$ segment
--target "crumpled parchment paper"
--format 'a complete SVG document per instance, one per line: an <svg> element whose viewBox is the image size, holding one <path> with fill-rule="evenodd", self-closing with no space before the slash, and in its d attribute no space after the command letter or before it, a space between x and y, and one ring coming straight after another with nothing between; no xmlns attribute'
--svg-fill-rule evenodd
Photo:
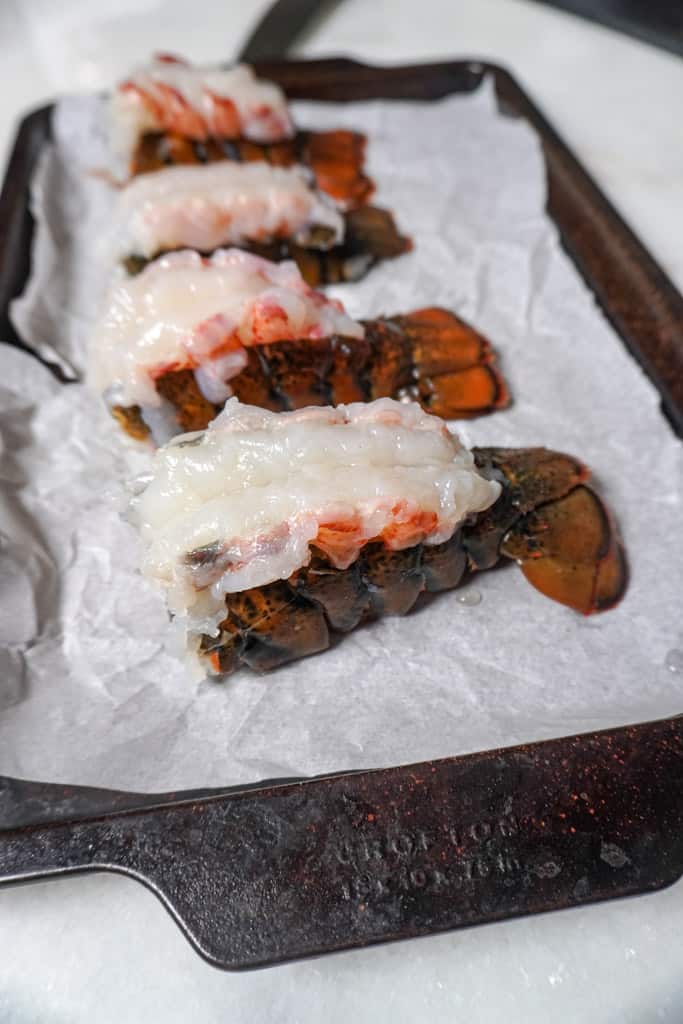
<svg viewBox="0 0 683 1024"><path fill-rule="evenodd" d="M79 383L62 385L28 355L2 346L3 515L2 635L6 665L0 685L0 773L138 790L164 790L409 762L661 716L682 710L681 676L667 667L667 653L683 646L681 513L683 451L659 412L656 392L623 347L562 250L544 210L544 173L540 148L528 126L498 115L490 88L475 95L430 103L298 104L295 113L301 125L358 127L369 135L369 170L378 183L377 204L392 207L403 230L414 237L415 252L376 268L362 283L334 288L353 315L373 316L438 303L452 308L490 336L499 352L515 401L508 411L455 427L466 444L545 445L571 451L592 466L600 490L617 514L633 575L627 596L615 611L585 619L534 592L515 567L483 575L405 618L384 619L348 635L330 651L262 677L243 671L222 683L194 681L169 645L169 626L161 597L137 573L139 542L120 514L126 500L124 484L148 457L118 432L98 397ZM100 243L111 221L112 189L91 171L106 166L101 99L64 100L57 109L54 146L43 155L33 190L39 226L30 285L12 312L22 338L74 376L82 371L89 330L108 274Z"/></svg>

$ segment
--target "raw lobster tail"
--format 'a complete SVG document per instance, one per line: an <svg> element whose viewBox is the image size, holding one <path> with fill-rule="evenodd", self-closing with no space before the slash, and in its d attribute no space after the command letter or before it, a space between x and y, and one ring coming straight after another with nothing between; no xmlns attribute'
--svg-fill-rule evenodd
<svg viewBox="0 0 683 1024"><path fill-rule="evenodd" d="M395 258L411 250L412 241L399 233L391 212L378 208L365 206L344 214L344 242L329 249L305 247L289 240L276 240L269 242L250 242L239 247L273 262L294 261L306 283L313 287L329 284L359 280L375 265L385 260ZM135 254L123 259L123 265L129 274L134 275L143 270L152 260Z"/></svg>
<svg viewBox="0 0 683 1024"><path fill-rule="evenodd" d="M154 132L143 135L133 155L130 171L134 175L158 170L166 166L210 163L226 160L241 162L265 161L275 166L287 166L301 164L310 168L315 178L317 187L331 196L342 208L349 209L365 204L374 192L374 183L363 173L366 139L363 134L345 130L325 132L298 131L293 138L270 143L260 143L242 138L235 139L209 138L202 141L169 132Z"/></svg>
<svg viewBox="0 0 683 1024"><path fill-rule="evenodd" d="M495 364L495 356L488 341L450 311L433 307L401 316L364 321L365 337L361 339L340 336L280 342L248 348L246 367L230 381L231 390L242 402L277 411L297 409L313 405L334 405L385 397L414 399L430 412L447 419L464 418L491 413L509 402L507 387ZM219 411L200 391L192 370L171 371L156 379L156 391L174 407L181 431L203 430ZM139 413L119 409L116 413L133 436L140 437Z"/></svg>
<svg viewBox="0 0 683 1024"><path fill-rule="evenodd" d="M347 632L364 620L384 614L405 614L423 591L432 593L456 587L465 573L491 568L502 558L516 559L529 582L545 595L586 615L613 607L626 589L628 574L624 552L608 509L586 482L590 471L570 456L540 448L528 449L474 448L475 461L483 474L502 483L503 491L494 505L458 530L447 542L434 546L421 544L394 552L379 543L368 543L349 569L334 569L321 553L315 551L310 563L288 579L226 597L227 614L216 637L203 636L200 651L216 673L228 673L243 664L262 671L328 648L330 631Z"/></svg>

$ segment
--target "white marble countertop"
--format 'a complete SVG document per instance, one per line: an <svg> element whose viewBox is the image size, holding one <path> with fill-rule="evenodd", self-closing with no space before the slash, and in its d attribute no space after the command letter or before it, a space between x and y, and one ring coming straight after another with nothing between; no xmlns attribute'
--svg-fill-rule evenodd
<svg viewBox="0 0 683 1024"><path fill-rule="evenodd" d="M257 1006L261 993L281 992L281 1021L415 1020L406 1015L406 986L423 991L424 1018L434 1022L589 1021L593 1024L680 1022L683 1018L683 988L680 981L680 935L683 922L683 885L647 898L658 911L657 935L641 918L641 899L544 916L533 923L536 947L527 971L518 972L516 951L530 943L531 922L522 920L496 925L497 944L492 947L489 927L402 944L399 959L383 947L246 975L223 975L201 962L158 902L133 881L103 875L0 892L0 1022L163 1021L243 1021L247 1005ZM373 0L346 0L298 49L300 56L349 55L371 62L388 63L477 56L505 64L520 79L679 287L683 287L683 135L680 112L683 89L683 62L668 54L524 0ZM205 1L197 18L184 0L60 0L5 0L0 9L4 88L0 100L0 163L6 159L17 119L28 110L69 91L102 89L153 50L179 51L198 61L223 60L234 54L266 2ZM387 1013L368 1016L367 993L372 991ZM581 970L564 971L564 961L584 963Z"/></svg>

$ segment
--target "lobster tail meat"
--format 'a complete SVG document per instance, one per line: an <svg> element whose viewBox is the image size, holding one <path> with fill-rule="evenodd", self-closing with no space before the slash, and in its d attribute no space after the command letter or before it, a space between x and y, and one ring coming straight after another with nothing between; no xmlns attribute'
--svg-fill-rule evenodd
<svg viewBox="0 0 683 1024"><path fill-rule="evenodd" d="M206 255L225 245L239 246L273 261L294 260L310 285L357 280L378 262L408 252L412 243L400 234L390 213L367 205L375 186L363 173L365 137L347 130L319 133L294 130L282 91L274 84L257 79L250 67L240 65L228 70L194 68L177 58L161 57L117 87L112 100L113 149L127 158L133 178L120 195L116 253L130 273L138 273L154 256L187 247Z"/></svg>
<svg viewBox="0 0 683 1024"><path fill-rule="evenodd" d="M304 247L327 249L340 244L344 237L344 220L331 201L311 187L305 170L298 166L287 168L271 167L263 162L248 165L218 164L211 167L172 167L134 179L121 191L118 201L116 243L117 257L143 262L168 251L187 248L207 253L227 245L248 247L250 243L283 241Z"/></svg>
<svg viewBox="0 0 683 1024"><path fill-rule="evenodd" d="M147 550L143 571L165 589L170 609L186 621L190 647L206 671L225 675L244 664L261 672L327 648L332 632L346 632L368 618L408 612L423 591L438 592L456 587L465 573L489 567L502 558L516 559L532 584L549 597L587 614L607 609L619 599L626 585L625 559L611 518L600 498L586 485L587 469L571 457L541 449L481 449L468 453L439 419L410 404L386 400L276 414L243 405L234 397L207 430L179 438L156 453L153 470L132 510Z"/></svg>
<svg viewBox="0 0 683 1024"><path fill-rule="evenodd" d="M342 209L349 209L367 203L375 187L363 171L366 136L347 130L312 132L295 129L282 90L274 83L257 78L249 65L238 65L228 69L194 67L177 58L164 56L137 70L116 88L111 102L112 148L126 163L132 176L150 173L173 165L198 165L228 161L238 163L262 162L281 168L303 163L311 171L319 189L327 193Z"/></svg>
<svg viewBox="0 0 683 1024"><path fill-rule="evenodd" d="M333 405L384 398L416 400L427 410L448 418L478 415L496 410L508 402L507 391L488 341L452 313L435 307L405 315L358 322L347 316L340 304L308 288L293 264L275 264L237 250L225 250L206 260L191 252L174 253L150 264L139 276L114 283L91 349L90 381L106 394L113 412L131 436L165 441L179 432L205 429L231 393L245 403L276 411L289 411L312 405Z"/></svg>
<svg viewBox="0 0 683 1024"><path fill-rule="evenodd" d="M243 405L234 397L206 431L180 438L155 454L152 477L136 501L134 515L147 548L143 571L164 586L172 611L187 617L194 645L222 668L235 658L262 667L326 644L325 629L350 629L367 615L406 612L424 587L421 549L450 543L460 524L497 500L501 485L486 480L475 468L473 459L438 419L425 413L416 405L388 400L277 414ZM454 573L455 563L439 551L430 572L435 589Z"/></svg>
<svg viewBox="0 0 683 1024"><path fill-rule="evenodd" d="M200 142L215 138L233 139L244 138L260 144L275 142L293 137L294 129L283 92L275 83L258 79L248 65L237 65L228 69L194 67L177 58L160 57L134 72L117 87L112 98L112 132L114 149L130 160L142 136L150 132L167 133Z"/></svg>
<svg viewBox="0 0 683 1024"><path fill-rule="evenodd" d="M244 207L244 194L236 193L234 205L226 210L225 189L211 202L212 212L201 206L201 220L198 216L196 197L192 197L187 208L172 211L172 225L149 225L150 213L147 203L141 204L140 215L130 218L141 221L142 229L136 232L138 249L150 249L149 256L139 252L126 254L121 261L128 273L135 276L151 262L151 257L186 246L208 256L216 247L213 243L222 238L221 244L234 244L271 262L294 261L306 283L313 286L358 281L380 262L398 257L412 248L411 240L400 233L390 212L372 207L363 207L341 216L333 210L324 208L312 190L306 202L288 219L277 206L273 194L261 196L258 205L266 212L270 208L271 227L265 221L255 222ZM160 246L151 240L174 237L178 242ZM133 233L125 223L117 231L125 239ZM258 177L265 177L272 169L259 170ZM122 245L119 240L115 245L121 254Z"/></svg>
<svg viewBox="0 0 683 1024"><path fill-rule="evenodd" d="M208 260L191 251L176 252L150 264L138 277L113 283L92 346L89 376L94 385L117 396L114 404L159 407L162 400L153 382L170 370L192 369L205 400L220 404L231 393L227 383L245 364L247 348L277 340L325 336L337 333L356 338L364 336L364 328L345 314L341 304L314 291L304 282L293 263L275 264L236 249L218 251Z"/></svg>

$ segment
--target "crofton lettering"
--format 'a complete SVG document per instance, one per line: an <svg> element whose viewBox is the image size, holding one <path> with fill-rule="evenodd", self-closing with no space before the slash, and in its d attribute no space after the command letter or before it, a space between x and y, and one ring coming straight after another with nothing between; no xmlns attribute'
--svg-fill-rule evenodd
<svg viewBox="0 0 683 1024"><path fill-rule="evenodd" d="M510 814L497 818L477 820L466 824L449 826L437 834L430 834L422 829L374 831L371 822L340 839L333 848L343 900L365 901L415 891L431 894L448 894L492 875L513 879L526 873L524 866L515 854L506 849L506 840L517 835L520 830L519 820Z"/></svg>

